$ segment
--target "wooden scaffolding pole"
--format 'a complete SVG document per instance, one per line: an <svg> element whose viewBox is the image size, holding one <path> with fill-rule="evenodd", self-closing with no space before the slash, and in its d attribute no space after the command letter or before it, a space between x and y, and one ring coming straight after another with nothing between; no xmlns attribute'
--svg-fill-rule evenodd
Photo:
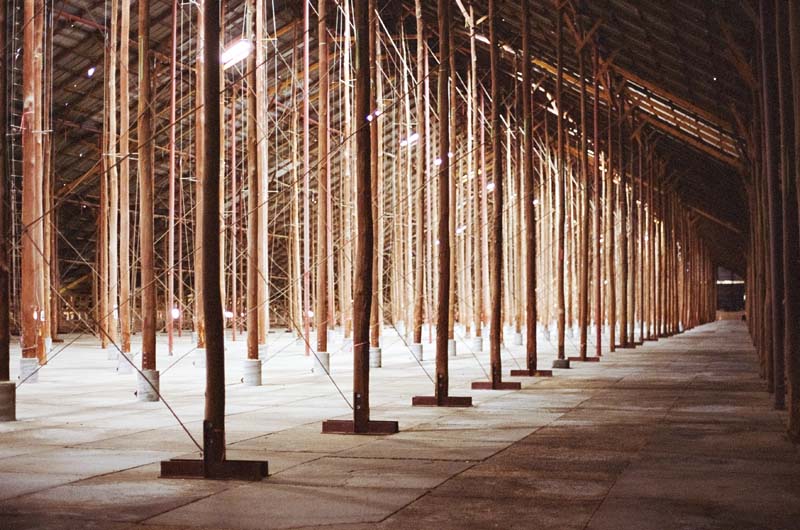
<svg viewBox="0 0 800 530"><path fill-rule="evenodd" d="M616 304L616 285L615 224L615 208L616 200L615 196L616 180L614 176L615 163L613 141L613 91L612 84L610 81L607 88L608 102L606 159L606 224L606 236L605 240L606 256L606 272L607 284L606 289L607 307L607 316L609 339L609 351L614 353L616 346L616 325L617 321Z"/></svg>
<svg viewBox="0 0 800 530"><path fill-rule="evenodd" d="M503 235L503 167L500 107L502 97L500 83L500 49L497 32L497 23L496 0L489 0L489 9L488 13L489 25L491 89L491 128L493 157L492 172L493 192L492 233L490 261L490 288L491 306L490 325L490 381L472 382L472 389L501 390L499 389L512 390L522 388L519 382L502 382L501 344L502 340L502 301Z"/></svg>
<svg viewBox="0 0 800 530"><path fill-rule="evenodd" d="M246 299L247 329L247 359L251 361L258 361L259 357L259 264L258 248L260 239L259 213L259 203L261 203L258 167L258 140L257 67L255 54L251 53L248 57L246 82L247 98L246 130L247 140L247 175L248 191L247 214L247 287ZM260 384L260 362L258 367L252 369L258 373ZM255 2L251 1L249 6L253 8Z"/></svg>
<svg viewBox="0 0 800 530"><path fill-rule="evenodd" d="M416 0L415 4L417 37L417 57L416 102L415 106L417 147L416 152L416 171L414 216L416 229L413 304L414 302L412 348L418 359L422 360L422 333L423 311L426 287L425 282L425 235L424 228L426 221L425 210L426 166L425 145L427 141L424 104L424 84L426 55L424 26L421 0Z"/></svg>
<svg viewBox="0 0 800 530"><path fill-rule="evenodd" d="M439 142L438 191L438 202L437 237L439 242L438 249L438 289L436 301L436 376L433 396L415 396L412 400L412 404L418 406L435 406L464 407L473 405L471 397L457 397L449 396L449 371L448 360L449 322L451 314L451 263L452 257L450 215L451 172L448 154L450 150L450 105L454 105L456 101L448 101L448 85L450 74L450 39L451 25L449 0L438 0L439 58L438 86Z"/></svg>
<svg viewBox="0 0 800 530"><path fill-rule="evenodd" d="M356 159L357 199L356 203L357 227L355 274L356 279L353 300L353 335L354 357L353 394L353 421L330 420L323 422L322 433L371 434L390 434L398 432L397 421L375 421L370 419L369 386L369 334L372 279L373 228L370 171L371 150L370 145L370 129L366 117L370 114L369 51L369 12L367 0L354 0L355 30L355 56L356 76L355 91Z"/></svg>
<svg viewBox="0 0 800 530"><path fill-rule="evenodd" d="M473 183L473 218L471 219L473 244L472 256L474 295L472 299L472 306L475 342L472 349L480 352L482 348L482 328L484 320L484 311L483 294L484 276L483 272L485 256L483 250L483 232L481 198L485 192L482 184L485 168L480 164L478 144L478 128L482 126L478 106L477 58L474 6L470 3L469 29L470 37L470 76L469 99L471 103L471 127L468 133L471 140L470 151L469 155L472 160L472 172L470 176Z"/></svg>
<svg viewBox="0 0 800 530"><path fill-rule="evenodd" d="M601 199L600 160L601 162L599 119L600 108L599 103L599 52L595 45L593 51L593 129L593 201L594 205L593 226L594 241L593 250L594 281L593 279L594 303L595 347L595 356L599 358L602 354L602 324L603 320L602 303L602 282L603 284L601 250L602 246Z"/></svg>
<svg viewBox="0 0 800 530"><path fill-rule="evenodd" d="M205 58L206 37L203 4L206 0L199 0L196 25L197 29L197 45L195 88L195 119L195 205L193 266L194 264L194 322L198 353L198 359L202 363L203 350L206 346L205 331L205 323L203 315L204 301L203 277L204 271L202 253L197 250L202 248L206 243L204 237L204 225L203 221L205 204L203 196L205 179L206 137L206 113L202 111L205 99L205 77L206 73Z"/></svg>
<svg viewBox="0 0 800 530"><path fill-rule="evenodd" d="M587 92L584 59L585 54L582 47L578 46L578 57L580 84L580 175L582 186L582 200L580 233L579 296L579 316L580 338L579 360L587 361L588 324L589 318L589 278L590 266L589 262L590 204L589 194L588 139L586 103Z"/></svg>
<svg viewBox="0 0 800 530"><path fill-rule="evenodd" d="M305 347L305 356L310 355L310 333L312 320L311 313L311 265L310 218L310 122L309 114L310 102L310 0L304 0L304 18L303 75L303 272L303 308Z"/></svg>
<svg viewBox="0 0 800 530"><path fill-rule="evenodd" d="M266 51L267 35L267 21L265 0L255 0L255 35L253 39L256 61L256 115L258 130L258 150L257 167L259 178L259 193L258 213L259 233L258 256L259 271L258 278L258 336L259 344L266 344L270 323L269 244L268 218L269 190L269 135L267 131L269 115L268 108L269 94L267 88L267 55Z"/></svg>
<svg viewBox="0 0 800 530"><path fill-rule="evenodd" d="M117 162L118 129L117 122L117 95L116 91L117 63L118 59L117 52L119 9L118 0L111 0L110 33L107 40L108 69L105 78L107 85L107 141L105 147L108 181L108 257L107 270L108 304L106 316L107 326L110 341L115 345L114 349L109 352L109 356L117 359L118 323L117 319L118 299L119 268L119 180Z"/></svg>

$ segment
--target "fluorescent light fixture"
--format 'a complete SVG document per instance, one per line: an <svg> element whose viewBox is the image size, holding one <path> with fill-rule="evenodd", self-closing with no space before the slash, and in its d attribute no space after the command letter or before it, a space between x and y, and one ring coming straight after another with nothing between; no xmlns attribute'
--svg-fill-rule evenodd
<svg viewBox="0 0 800 530"><path fill-rule="evenodd" d="M89 68L87 72L87 77L92 78L95 72L96 72L96 68L93 66Z"/></svg>
<svg viewBox="0 0 800 530"><path fill-rule="evenodd" d="M254 48L253 43L247 39L240 39L235 41L225 48L220 57L224 70L238 63L248 57Z"/></svg>

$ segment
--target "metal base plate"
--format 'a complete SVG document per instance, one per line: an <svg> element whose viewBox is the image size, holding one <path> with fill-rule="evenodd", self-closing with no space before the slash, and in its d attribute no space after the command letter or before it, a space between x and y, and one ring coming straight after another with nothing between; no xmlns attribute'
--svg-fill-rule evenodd
<svg viewBox="0 0 800 530"><path fill-rule="evenodd" d="M600 361L600 357L594 356L588 356L584 358L582 358L578 356L572 356L567 358L571 362L598 362Z"/></svg>
<svg viewBox="0 0 800 530"><path fill-rule="evenodd" d="M636 345L635 343L628 343L624 344L620 344L616 345L616 348L619 349L635 349Z"/></svg>
<svg viewBox="0 0 800 530"><path fill-rule="evenodd" d="M510 375L513 377L552 377L552 370L537 370L521 369L519 370L511 370Z"/></svg>
<svg viewBox="0 0 800 530"><path fill-rule="evenodd" d="M474 390L517 390L521 389L521 383L517 382L502 382L482 381L477 382L473 382L471 388Z"/></svg>
<svg viewBox="0 0 800 530"><path fill-rule="evenodd" d="M472 407L472 397L458 397L448 396L441 399L441 401L435 396L414 396L412 399L412 406L431 406L454 407Z"/></svg>
<svg viewBox="0 0 800 530"><path fill-rule="evenodd" d="M260 481L268 475L268 461L228 460L206 466L203 460L197 459L172 459L161 462L161 471L160 478L200 478L222 480Z"/></svg>
<svg viewBox="0 0 800 530"><path fill-rule="evenodd" d="M570 367L570 361L567 359L555 359L552 364L552 367L558 369L569 369Z"/></svg>
<svg viewBox="0 0 800 530"><path fill-rule="evenodd" d="M399 433L398 421L368 421L365 429L363 428L356 430L355 422L351 420L327 420L323 422L322 429L322 434L346 434L369 435L387 435Z"/></svg>

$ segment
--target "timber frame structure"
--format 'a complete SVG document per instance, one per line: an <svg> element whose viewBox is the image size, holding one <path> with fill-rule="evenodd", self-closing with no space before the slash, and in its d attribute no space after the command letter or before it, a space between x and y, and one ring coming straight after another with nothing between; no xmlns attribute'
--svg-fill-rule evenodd
<svg viewBox="0 0 800 530"><path fill-rule="evenodd" d="M511 374L517 378L554 375L537 364L537 350L555 348L557 370L692 328L717 318L717 267L732 270L746 282L746 317L775 408L789 408L789 435L800 439L800 241L798 231L800 126L800 7L782 0L648 1L524 0L324 0L299 2L286 0L138 0L134 14L130 0L7 0L0 15L0 124L5 132L0 150L0 397L10 393L9 350L16 334L21 350L20 377L33 384L63 335L92 334L123 369L139 373L139 400L160 399L155 335L165 332L171 355L174 334L192 333L208 379L206 430L205 476L240 472L256 479L267 472L259 463L224 467L224 342L247 334L246 383L260 386L271 327L295 332L317 374L330 377L330 342L338 336L352 347L354 367L353 421L326 421L325 432L392 433L397 422L370 420L369 371L381 367L381 330L397 331L417 362L424 363L423 343L436 343L433 397L415 398L416 405L469 406L469 399L449 397L447 363L451 356L489 354L488 382L475 382L473 388L514 389L521 383L503 381L502 352L524 345L525 365Z"/></svg>

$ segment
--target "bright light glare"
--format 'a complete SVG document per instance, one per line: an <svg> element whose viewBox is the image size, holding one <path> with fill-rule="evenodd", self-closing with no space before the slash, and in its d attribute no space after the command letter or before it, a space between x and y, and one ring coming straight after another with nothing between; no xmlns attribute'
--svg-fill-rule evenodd
<svg viewBox="0 0 800 530"><path fill-rule="evenodd" d="M87 77L91 78L94 74L96 72L96 68L93 66L89 68L87 72Z"/></svg>
<svg viewBox="0 0 800 530"><path fill-rule="evenodd" d="M173 319L174 320L178 320L180 317L180 310L177 308L173 308L171 311L171 315Z"/></svg>
<svg viewBox="0 0 800 530"><path fill-rule="evenodd" d="M252 42L247 39L239 39L228 46L222 53L220 57L220 60L224 68L226 69L236 64L249 56L254 47Z"/></svg>
<svg viewBox="0 0 800 530"><path fill-rule="evenodd" d="M405 139L401 140L400 145L403 147L410 145L416 142L419 138L419 134L415 132L408 137L408 139Z"/></svg>

